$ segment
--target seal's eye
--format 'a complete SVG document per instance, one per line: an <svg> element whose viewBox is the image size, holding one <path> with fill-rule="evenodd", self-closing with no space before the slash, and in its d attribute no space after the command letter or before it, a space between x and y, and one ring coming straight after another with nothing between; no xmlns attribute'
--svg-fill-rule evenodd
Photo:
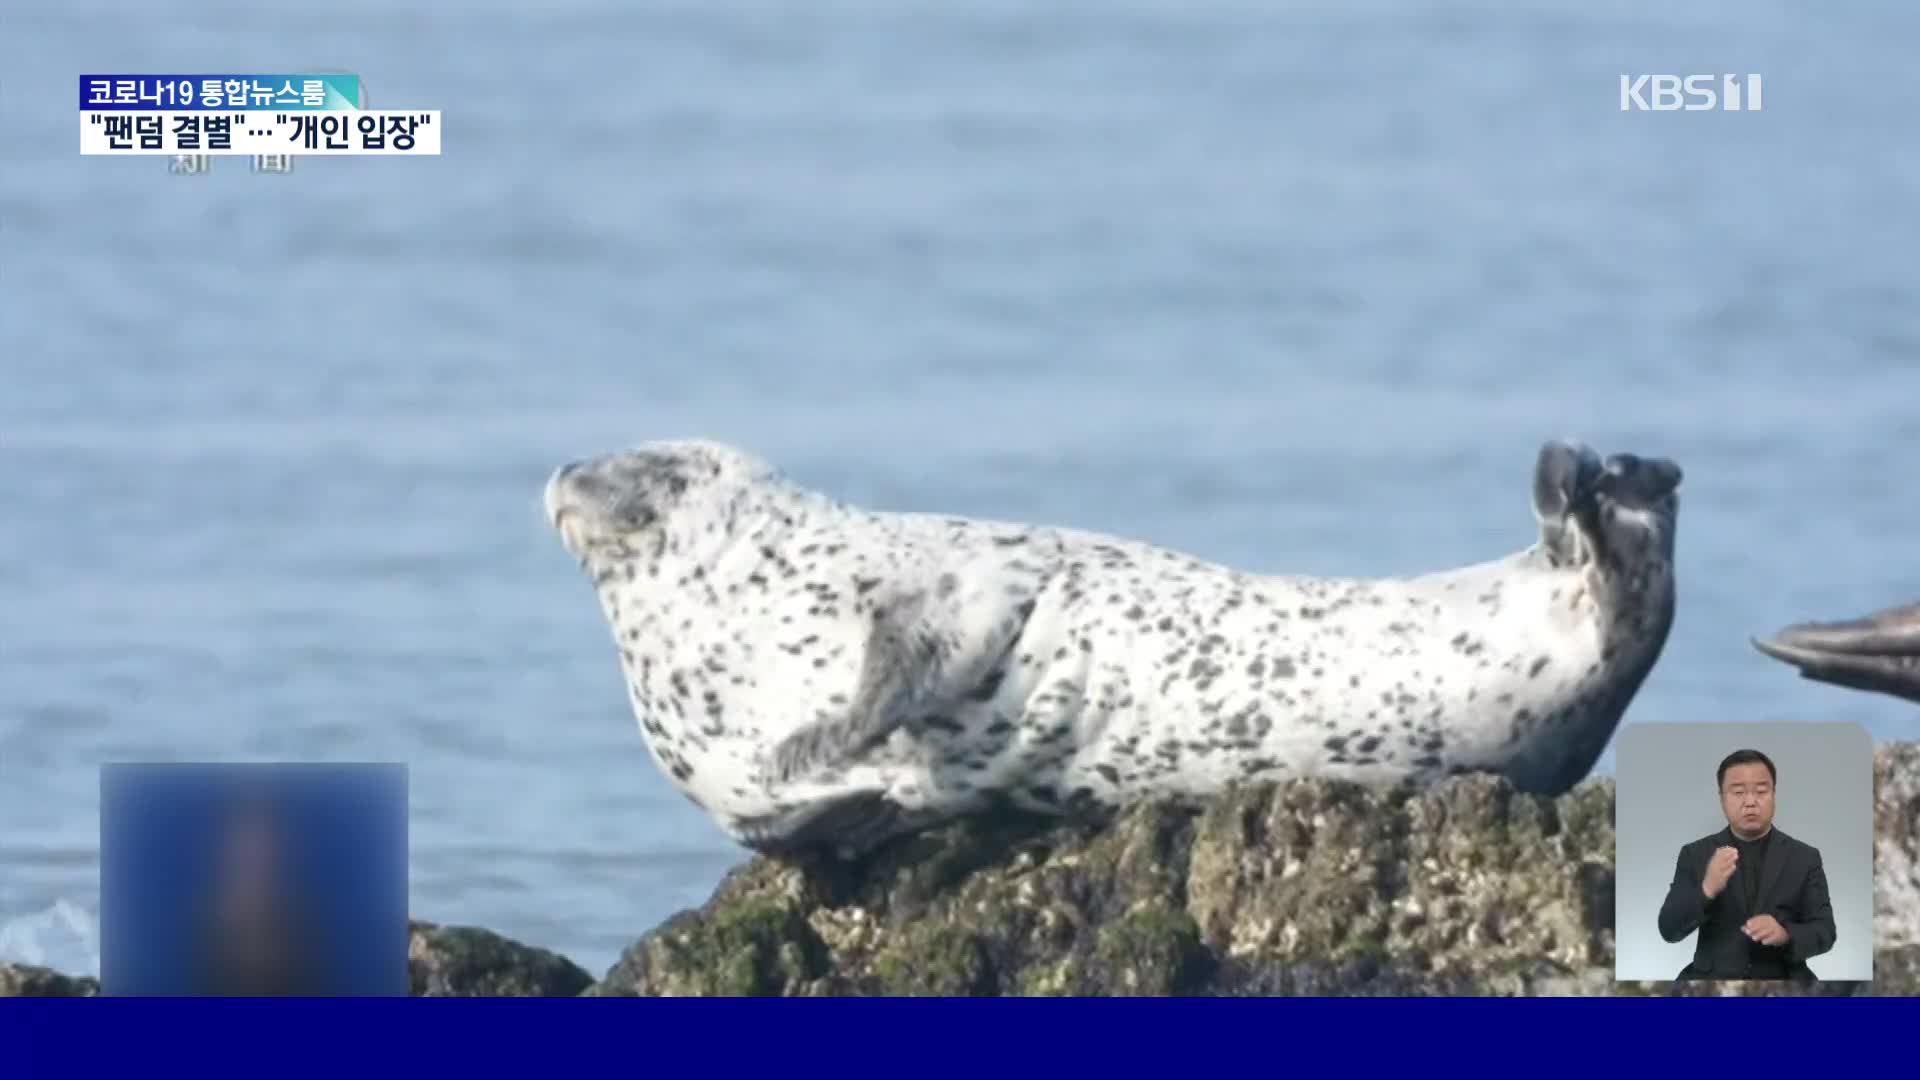
<svg viewBox="0 0 1920 1080"><path fill-rule="evenodd" d="M687 463L674 456L657 452L640 452L629 455L618 464L616 470L621 486L655 503L657 508L663 508L686 493L691 484Z"/></svg>
<svg viewBox="0 0 1920 1080"><path fill-rule="evenodd" d="M644 494L636 492L620 497L612 507L612 516L624 529L633 530L645 528L653 524L657 517L656 511Z"/></svg>

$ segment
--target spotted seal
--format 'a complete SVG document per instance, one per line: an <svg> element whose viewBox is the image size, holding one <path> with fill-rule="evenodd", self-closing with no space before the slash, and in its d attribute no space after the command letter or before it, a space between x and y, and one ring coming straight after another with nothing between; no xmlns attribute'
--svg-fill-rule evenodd
<svg viewBox="0 0 1920 1080"><path fill-rule="evenodd" d="M543 496L548 519L596 587L646 745L664 774L739 843L762 852L831 851L850 858L897 834L1001 805L1044 814L1104 813L1145 795L1203 796L1235 781L1316 775L1376 783L1424 783L1467 771L1500 773L1525 792L1561 793L1588 774L1663 648L1675 612L1674 549L1681 469L1669 459L1598 454L1572 439L1545 443L1535 460L1531 496L1538 538L1523 550L1488 562L1396 579L1256 575L1146 543L1080 530L855 507L797 483L750 451L706 440L673 440L567 464L550 475Z"/></svg>
<svg viewBox="0 0 1920 1080"><path fill-rule="evenodd" d="M1851 689L1884 694L1920 703L1920 604L1886 608L1858 618L1825 622L1803 622L1789 626L1769 637L1751 641L1760 652L1797 668L1804 678Z"/></svg>

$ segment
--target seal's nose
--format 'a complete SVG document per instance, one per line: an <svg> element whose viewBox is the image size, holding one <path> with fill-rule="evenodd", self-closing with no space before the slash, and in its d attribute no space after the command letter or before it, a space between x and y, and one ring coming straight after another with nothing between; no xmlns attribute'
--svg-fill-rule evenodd
<svg viewBox="0 0 1920 1080"><path fill-rule="evenodd" d="M572 503L573 486L569 481L580 472L582 462L574 461L559 466L551 473L544 487L543 498L544 509L549 520L557 523L560 513Z"/></svg>

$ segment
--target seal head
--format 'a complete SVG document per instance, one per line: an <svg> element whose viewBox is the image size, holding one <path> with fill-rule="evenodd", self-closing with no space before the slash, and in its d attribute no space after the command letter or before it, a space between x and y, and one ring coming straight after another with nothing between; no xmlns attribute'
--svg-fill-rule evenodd
<svg viewBox="0 0 1920 1080"><path fill-rule="evenodd" d="M1847 688L1888 695L1920 703L1920 604L1892 607L1847 621L1805 622L1786 627L1769 638L1752 640L1759 652L1797 668L1803 678Z"/></svg>
<svg viewBox="0 0 1920 1080"><path fill-rule="evenodd" d="M696 565L723 546L744 513L752 511L742 496L754 486L782 482L768 463L723 444L702 440L676 440L657 443L627 452L565 464L552 473L543 491L546 514L568 551L586 566L601 572L633 565L637 558L657 571L662 563L677 560Z"/></svg>

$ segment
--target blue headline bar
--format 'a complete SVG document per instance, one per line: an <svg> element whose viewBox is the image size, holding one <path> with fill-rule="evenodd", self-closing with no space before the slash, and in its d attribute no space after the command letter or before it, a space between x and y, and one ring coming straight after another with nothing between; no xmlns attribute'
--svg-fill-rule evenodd
<svg viewBox="0 0 1920 1080"><path fill-rule="evenodd" d="M107 1072L150 1069L155 1046L190 1047L201 1062L285 1060L291 1047L307 1069L364 1069L373 1059L393 1073L417 1064L456 1076L471 1070L556 1072L603 1064L609 1048L644 1039L639 1067L650 1073L709 1069L722 1060L728 1072L846 1072L845 1061L819 1049L822 1031L850 1032L843 1050L866 1060L900 1062L916 1078L962 1074L976 1079L1015 1060L1021 1073L1083 1075L1250 1073L1381 1074L1458 1067L1475 1076L1622 1077L1666 1070L1700 1049L1703 1032L1730 1031L1767 1037L1766 1068L1828 1076L1898 1075L1909 1052L1895 1034L1920 1017L1920 999L1811 998L1563 999L992 1000L382 999L125 999L0 1000L0 1022L19 1034L9 1068L26 1076L69 1064L80 1046L89 1065ZM1781 1031L1816 1033L1800 1038L1779 1038Z"/></svg>
<svg viewBox="0 0 1920 1080"><path fill-rule="evenodd" d="M83 111L150 111L343 110L358 109L360 100L358 75L276 74L182 74L178 75L84 74L79 77L79 108Z"/></svg>

